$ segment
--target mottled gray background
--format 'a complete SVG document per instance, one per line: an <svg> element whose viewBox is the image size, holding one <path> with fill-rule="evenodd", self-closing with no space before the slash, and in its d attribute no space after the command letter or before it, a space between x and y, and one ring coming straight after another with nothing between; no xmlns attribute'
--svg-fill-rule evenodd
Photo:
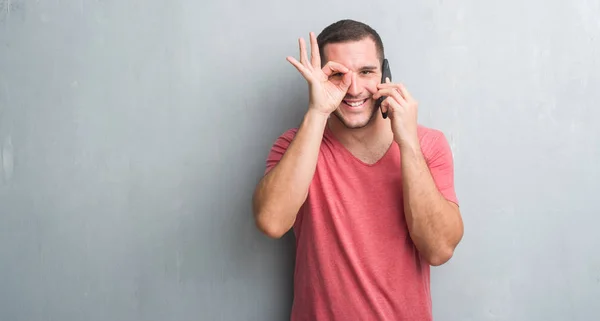
<svg viewBox="0 0 600 321"><path fill-rule="evenodd" d="M276 136L298 123L307 106L306 83L284 57L297 54L297 38L347 16L369 23L382 34L395 79L404 82L421 104L420 122L446 132L456 158L456 182L467 232L451 263L431 270L435 320L509 320L530 321L597 320L600 316L600 210L598 206L600 150L600 2L596 1L341 1L270 1L116 0L50 1L0 0L0 321L75 320L285 320L290 313L294 238L274 241L260 235L253 225L250 207L251 193L263 170L265 157Z"/></svg>

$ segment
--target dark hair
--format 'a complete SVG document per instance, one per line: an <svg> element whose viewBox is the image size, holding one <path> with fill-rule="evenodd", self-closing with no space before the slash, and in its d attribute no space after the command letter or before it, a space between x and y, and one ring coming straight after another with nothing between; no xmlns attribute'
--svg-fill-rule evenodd
<svg viewBox="0 0 600 321"><path fill-rule="evenodd" d="M380 62L383 62L384 54L384 47L381 39L378 33L371 27L364 23L349 19L345 19L335 22L328 26L317 36L317 40L319 48L320 56L324 58L324 48L326 44L333 43L340 43L363 40L364 38L369 37L375 42L377 52ZM325 59L322 58L323 64L325 63Z"/></svg>

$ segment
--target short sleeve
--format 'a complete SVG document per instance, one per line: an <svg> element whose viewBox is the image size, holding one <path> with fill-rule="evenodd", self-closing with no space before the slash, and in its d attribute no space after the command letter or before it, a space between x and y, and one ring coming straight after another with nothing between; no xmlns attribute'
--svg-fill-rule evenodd
<svg viewBox="0 0 600 321"><path fill-rule="evenodd" d="M267 174L272 168L276 166L283 156L295 136L297 129L289 129L276 139L274 143L271 148L266 160L266 165L265 174Z"/></svg>
<svg viewBox="0 0 600 321"><path fill-rule="evenodd" d="M454 164L452 150L444 134L439 131L434 131L425 155L430 172L440 193L448 200L457 204L459 204L455 190L454 179Z"/></svg>

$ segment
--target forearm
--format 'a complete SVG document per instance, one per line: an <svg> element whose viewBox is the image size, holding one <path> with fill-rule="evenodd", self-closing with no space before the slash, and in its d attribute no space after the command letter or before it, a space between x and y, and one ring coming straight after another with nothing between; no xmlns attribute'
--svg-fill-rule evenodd
<svg viewBox="0 0 600 321"><path fill-rule="evenodd" d="M413 242L419 251L431 265L441 265L450 259L456 246L462 236L462 222L457 209L450 204L437 189L419 145L419 143L401 145L404 207L407 224Z"/></svg>
<svg viewBox="0 0 600 321"><path fill-rule="evenodd" d="M277 165L262 178L255 191L253 198L253 206L256 222L259 229L271 237L278 238L284 234L292 227L300 208L306 199L309 187L315 172L319 150L327 120L327 116L314 111L308 110L293 140Z"/></svg>

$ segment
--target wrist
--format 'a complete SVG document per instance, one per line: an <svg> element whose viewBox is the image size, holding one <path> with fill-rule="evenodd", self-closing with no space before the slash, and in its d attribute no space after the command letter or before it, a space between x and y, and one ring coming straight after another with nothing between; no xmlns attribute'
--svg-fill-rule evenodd
<svg viewBox="0 0 600 321"><path fill-rule="evenodd" d="M321 112L317 111L309 110L304 116L301 126L302 128L306 128L313 132L317 132L322 133L325 129L329 117Z"/></svg>
<svg viewBox="0 0 600 321"><path fill-rule="evenodd" d="M315 108L310 107L306 113L304 117L304 122L307 122L313 124L322 124L323 126L326 124L329 117L329 114L324 113L320 111L319 111Z"/></svg>
<svg viewBox="0 0 600 321"><path fill-rule="evenodd" d="M400 138L395 138L396 142L399 146L402 153L413 153L411 154L420 153L421 151L421 147L419 142L417 138L416 137L404 138L398 137Z"/></svg>

